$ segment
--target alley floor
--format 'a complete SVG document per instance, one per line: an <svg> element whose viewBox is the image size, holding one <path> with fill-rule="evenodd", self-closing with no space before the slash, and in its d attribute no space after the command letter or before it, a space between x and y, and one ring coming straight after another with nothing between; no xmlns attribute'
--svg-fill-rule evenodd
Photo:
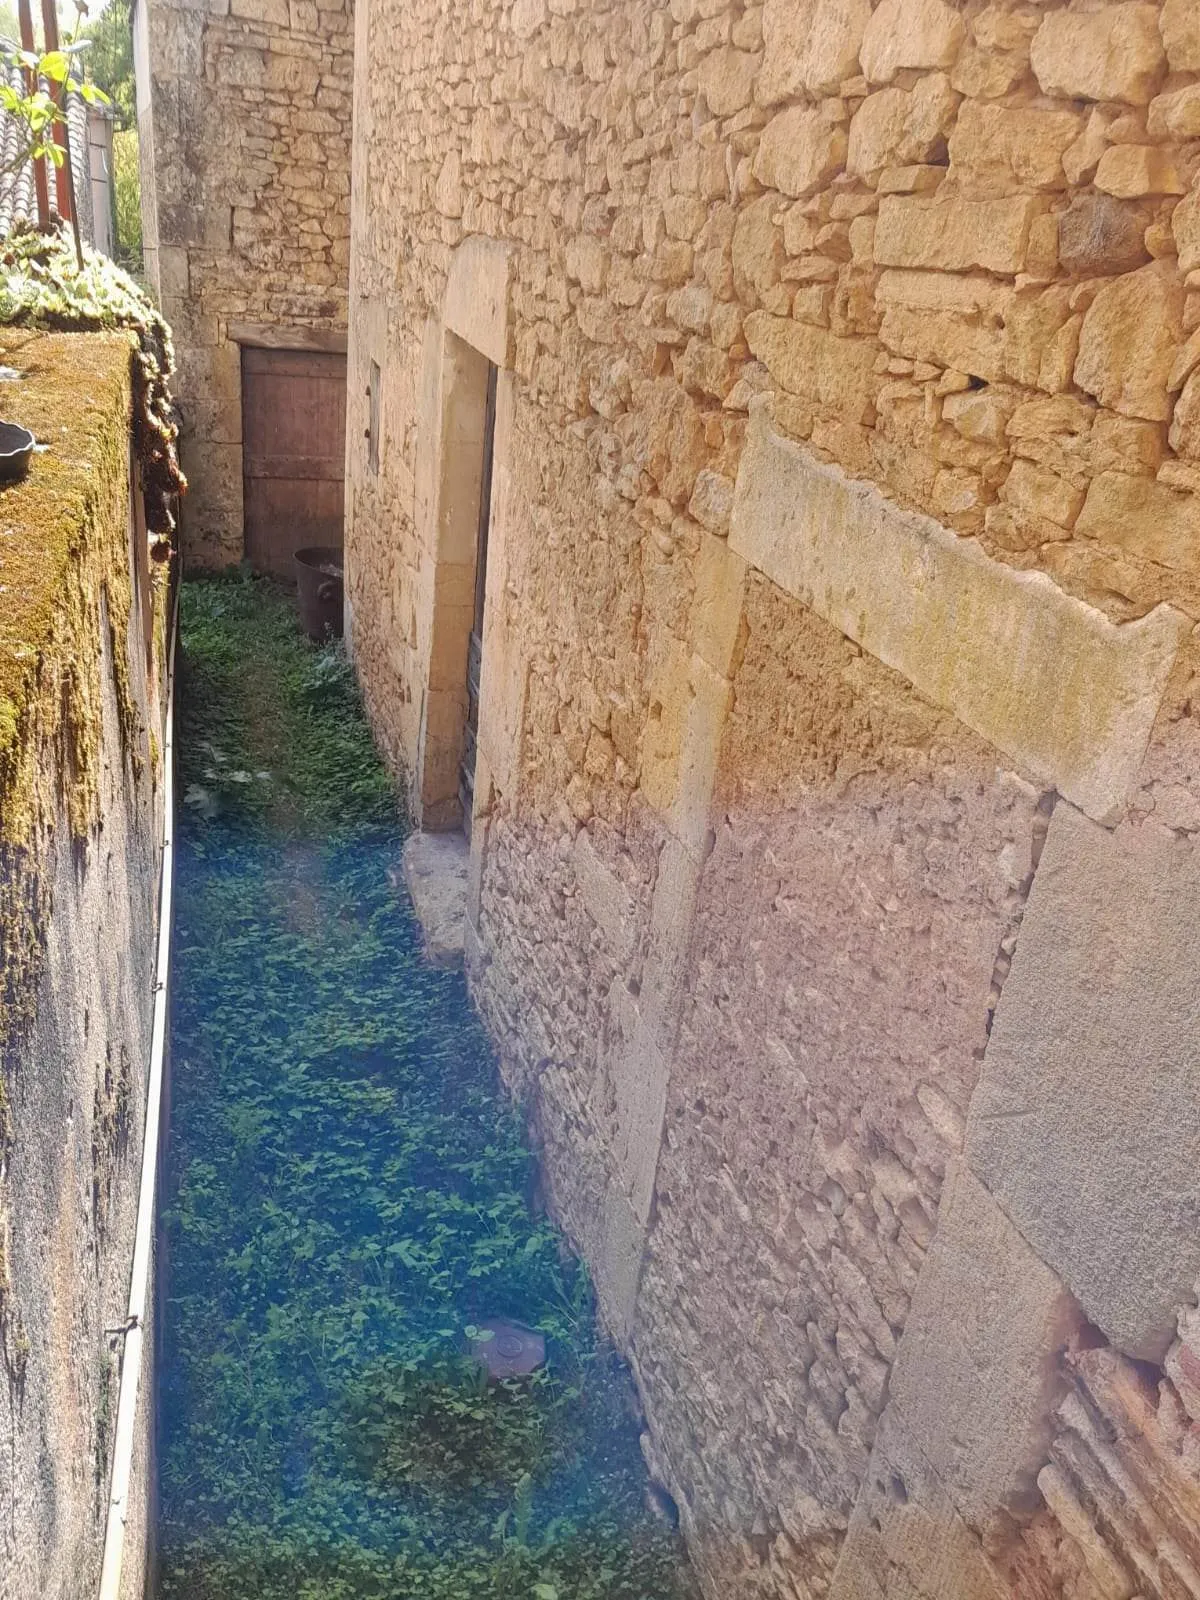
<svg viewBox="0 0 1200 1600"><path fill-rule="evenodd" d="M186 583L182 603L180 683L181 812L174 969L170 1154L159 1285L165 1329L160 1428L160 1600L681 1600L692 1592L674 1532L648 1508L632 1386L595 1329L586 1274L533 1202L536 1169L459 975L429 968L395 873L404 832L390 781L376 758L343 652L306 643L282 594L244 577ZM532 1378L488 1384L477 1358L490 1317L509 1318L545 1337L547 1362Z"/></svg>

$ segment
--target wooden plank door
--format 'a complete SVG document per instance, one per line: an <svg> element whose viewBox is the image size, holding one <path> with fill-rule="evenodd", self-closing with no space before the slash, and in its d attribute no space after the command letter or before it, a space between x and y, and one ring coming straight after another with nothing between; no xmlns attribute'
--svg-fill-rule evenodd
<svg viewBox="0 0 1200 1600"><path fill-rule="evenodd" d="M343 499L346 357L340 353L246 347L242 351L245 556L255 570L294 582L293 552L309 545L341 546L343 542Z"/></svg>

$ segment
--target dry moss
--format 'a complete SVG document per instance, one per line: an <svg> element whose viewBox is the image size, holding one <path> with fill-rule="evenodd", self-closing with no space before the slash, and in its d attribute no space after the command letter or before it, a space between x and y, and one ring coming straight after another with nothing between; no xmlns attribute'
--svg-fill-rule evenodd
<svg viewBox="0 0 1200 1600"><path fill-rule="evenodd" d="M41 870L51 835L63 815L73 838L82 845L97 821L105 612L114 647L112 657L126 753L139 752L143 739L129 681L126 641L132 601L128 554L132 336L128 334L48 335L0 329L0 361L23 375L0 385L0 415L28 426L48 448L35 455L25 481L0 489L0 1108L13 1039L28 1018L44 951L49 889ZM0 1109L0 1140L7 1120Z"/></svg>
<svg viewBox="0 0 1200 1600"><path fill-rule="evenodd" d="M10 1092L22 1039L32 1018L45 955L51 891L46 866L54 833L63 823L81 850L98 823L104 658L111 660L124 752L132 768L140 768L145 740L130 684L127 643L133 596L129 557L129 471L135 337L132 333L44 334L1 328L0 363L22 375L0 383L0 416L27 426L46 448L35 455L24 481L0 488L0 1156L13 1136ZM0 1352L12 1381L20 1382L24 1336L19 1315L6 1291L7 1272L0 1248ZM6 1232L0 1206L0 1242Z"/></svg>
<svg viewBox="0 0 1200 1600"><path fill-rule="evenodd" d="M0 247L0 324L50 331L105 331L128 328L137 338L133 356L132 440L139 467L147 524L158 558L166 559L175 527L175 505L187 486L177 458L178 425L167 383L175 367L171 330L142 287L105 255L85 244L80 263L68 229L46 232L30 227L18 227Z"/></svg>

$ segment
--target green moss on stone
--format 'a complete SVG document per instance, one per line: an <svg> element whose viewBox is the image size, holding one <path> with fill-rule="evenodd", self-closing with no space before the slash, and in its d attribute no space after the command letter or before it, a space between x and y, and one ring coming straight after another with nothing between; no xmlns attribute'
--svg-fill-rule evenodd
<svg viewBox="0 0 1200 1600"><path fill-rule="evenodd" d="M111 629L113 674L126 755L140 757L145 738L132 694L126 645L132 600L128 552L132 335L124 333L53 336L0 328L0 362L22 375L0 384L0 416L28 427L47 448L35 455L23 482L0 488L0 1149L11 1134L5 1086L12 1076L16 1044L28 1027L44 956L50 892L44 869L54 832L65 823L73 839L83 845L98 821L105 628Z"/></svg>
<svg viewBox="0 0 1200 1600"><path fill-rule="evenodd" d="M129 475L134 339L131 333L45 334L0 327L0 363L21 375L0 383L0 417L27 426L46 448L35 454L25 480L0 488L0 1154L13 1136L10 1089L32 1018L45 957L51 888L46 869L55 832L64 827L81 848L98 825L105 660L109 654L125 755L134 769L148 748L130 684L127 642L132 603L129 555ZM17 1328L0 1274L0 1348L13 1372Z"/></svg>

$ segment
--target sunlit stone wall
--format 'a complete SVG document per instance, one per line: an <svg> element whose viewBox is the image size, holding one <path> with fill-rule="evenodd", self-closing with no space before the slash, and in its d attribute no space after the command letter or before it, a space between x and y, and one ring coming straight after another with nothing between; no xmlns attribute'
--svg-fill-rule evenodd
<svg viewBox="0 0 1200 1600"><path fill-rule="evenodd" d="M1200 529L1200 14L1190 2L1022 4L932 0L644 0L361 0L357 9L346 551L352 643L376 729L430 825L455 823L447 782L461 750L474 559L462 533L481 442L464 351L499 367L467 946L471 986L542 1147L550 1201L589 1257L606 1319L639 1376L649 1463L671 1493L713 1599L1200 1595L1198 1114L1194 1078L1200 744L1193 716Z"/></svg>
<svg viewBox="0 0 1200 1600"><path fill-rule="evenodd" d="M181 513L182 546L192 566L225 566L243 555L243 488L241 338L279 339L305 331L318 335L345 330L349 259L349 181L353 20L351 0L135 0L134 23L146 276L174 333L178 368L172 389L181 409L181 457L191 487Z"/></svg>

